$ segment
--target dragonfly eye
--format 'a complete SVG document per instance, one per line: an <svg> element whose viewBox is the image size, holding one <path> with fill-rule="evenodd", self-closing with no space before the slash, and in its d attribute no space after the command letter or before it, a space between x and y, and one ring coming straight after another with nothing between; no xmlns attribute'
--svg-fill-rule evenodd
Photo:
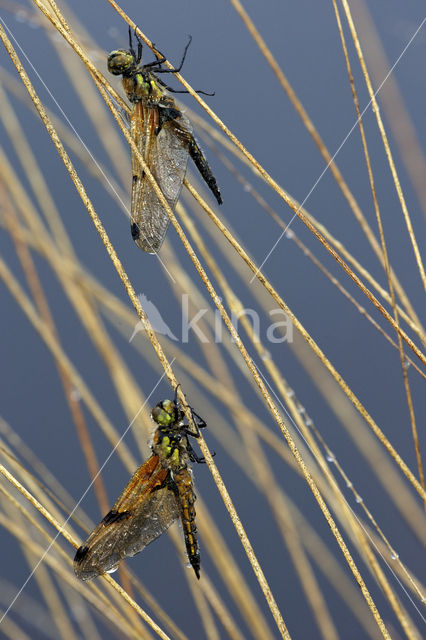
<svg viewBox="0 0 426 640"><path fill-rule="evenodd" d="M175 405L174 401L168 400L163 400L161 404L163 409L171 416L175 419Z"/></svg>
<svg viewBox="0 0 426 640"><path fill-rule="evenodd" d="M108 71L114 75L119 75L124 74L135 66L135 59L133 55L129 51L125 50L115 50L110 53L108 57L107 63Z"/></svg>
<svg viewBox="0 0 426 640"><path fill-rule="evenodd" d="M175 406L174 402L169 400L165 400L165 401L158 403L153 409L151 414L153 419L158 425L163 426L169 426L174 424L176 420L175 410Z"/></svg>

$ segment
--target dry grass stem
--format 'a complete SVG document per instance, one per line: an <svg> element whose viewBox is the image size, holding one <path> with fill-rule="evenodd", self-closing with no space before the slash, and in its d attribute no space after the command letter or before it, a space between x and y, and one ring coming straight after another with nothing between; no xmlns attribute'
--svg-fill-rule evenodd
<svg viewBox="0 0 426 640"><path fill-rule="evenodd" d="M222 170L241 191L229 194L222 175L217 174L225 202L236 203L220 217L203 196L206 186L189 171L177 207L170 207L155 178L155 165L136 143L126 124L131 108L101 73L105 52L70 8L50 0L35 0L19 13L15 3L3 3L5 9L37 29L36 37L50 46L51 64L45 87L61 112L59 118L44 106L16 52L4 20L0 20L0 36L16 74L0 69L0 121L8 143L0 147L0 227L3 232L0 277L6 297L5 318L23 317L34 341L21 340L31 367L33 342L53 364L52 384L44 388L46 424L55 423L55 437L65 438L69 423L77 433L82 464L75 462L75 491L60 482L42 458L38 444L27 443L19 405L16 420L0 416L0 526L15 542L29 575L22 587L0 587L5 636L26 638L41 633L35 616L22 616L14 602L33 576L41 614L52 623L45 637L98 639L117 632L127 638L218 638L268 640L298 636L293 607L301 606L318 638L334 640L352 631L352 617L363 636L376 640L399 633L412 640L421 638L419 607L426 599L414 552L424 544L426 496L421 437L416 423L426 371L426 335L400 260L396 259L386 208L388 201L376 159L377 147L360 104L370 99L382 160L391 168L388 178L400 216L418 286L426 282L410 199L406 202L366 64L347 0L333 1L337 47L352 96L360 138L362 190L353 192L329 148L269 46L239 0L230 0L232 21L248 30L246 36L264 68L271 95L288 96L293 117L326 167L308 197L329 169L336 199L328 193L323 216L312 197L312 213L277 182L255 157L265 157L252 141L253 155L178 72L172 74L203 109L207 118L184 107ZM203 560L200 582L187 570L176 583L169 580L176 556L180 567L187 562L181 535L174 525L159 545L143 554L149 570L131 572L123 561L115 582L110 575L85 583L74 576L72 555L79 538L74 525L88 532L94 527L81 505L92 484L101 513L107 513L116 484L109 474L116 461L130 473L150 454L152 421L148 411L164 382L176 393L191 429L198 410L211 427L196 440L211 475L196 471L197 521ZM174 227L156 258L128 250L131 239L115 231L110 209L129 217L129 149ZM68 208L41 147L34 149L33 131L47 133L55 146L47 145L77 206ZM59 68L63 85L74 97L80 120L76 127L53 94ZM102 11L121 18L158 57L160 52L115 0L108 0ZM360 351L348 359L331 350L343 339L357 343ZM256 114L257 92L236 95L239 107ZM394 529L389 527L379 502L382 494L393 511ZM421 190L409 150L402 149L415 185ZM264 247L263 226L272 225L272 250ZM347 238L354 226L368 252ZM16 373L12 362L7 362L5 388ZM299 278L299 265L314 275L311 283ZM76 208L86 209L90 219L73 220ZM79 132L87 126L95 138L86 144ZM400 431L396 434L389 409L394 406ZM24 373L15 396L26 397ZM338 235L335 228L347 212L352 213ZM273 252L270 281L263 267ZM278 117L270 123L279 135L284 132ZM377 390L365 388L377 370ZM289 227L297 216L303 225L297 233ZM290 149L282 166L300 157ZM181 313L182 336L178 337L174 322ZM325 285L325 291L314 291L316 275ZM259 238L242 233L255 224ZM349 308L354 324L338 313ZM87 477L89 488L80 490L78 482ZM341 331L334 345L333 321ZM23 122L21 112L30 113L31 123ZM287 320L273 325L274 313ZM282 238L293 241L281 247L274 252ZM247 218L232 219L239 209ZM283 171L288 187L293 177ZM47 452L57 447L53 437Z"/></svg>

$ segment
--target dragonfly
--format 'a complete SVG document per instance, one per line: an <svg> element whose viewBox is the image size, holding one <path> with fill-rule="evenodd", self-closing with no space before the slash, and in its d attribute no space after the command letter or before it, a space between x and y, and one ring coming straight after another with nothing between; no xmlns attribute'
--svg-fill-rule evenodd
<svg viewBox="0 0 426 640"><path fill-rule="evenodd" d="M178 401L176 388L175 400L162 400L153 409L151 415L157 426L152 441L152 456L139 467L111 509L76 552L74 560L74 571L78 578L87 581L105 573L115 572L121 560L135 555L160 536L177 519L181 520L188 559L198 579L200 578L200 554L195 521L196 514L194 505L196 498L193 486L192 472L188 465L192 462L203 463L205 458L198 456L191 446L189 437L199 438L201 429L207 426L204 420L190 407L196 431L192 431L186 422L184 413Z"/></svg>
<svg viewBox="0 0 426 640"><path fill-rule="evenodd" d="M107 64L109 72L115 75L122 75L122 82L125 93L133 106L130 117L130 133L138 150L142 155L170 207L174 208L179 197L186 171L188 156L191 157L204 180L217 200L218 204L222 204L222 197L215 178L201 149L194 137L191 123L178 107L173 98L165 92L189 93L185 90L176 90L164 83L158 74L179 72L182 68L191 39L187 43L180 65L176 68L169 69L162 66L166 59L159 51L156 60L141 66L142 54L142 43L136 33L137 51L133 47L132 31L129 27L129 49L114 50L109 54ZM170 220L153 187L140 165L133 150L131 154L132 174L131 222L131 234L138 247L149 253L157 253L160 249L168 228ZM197 91L206 95L215 95L201 91Z"/></svg>

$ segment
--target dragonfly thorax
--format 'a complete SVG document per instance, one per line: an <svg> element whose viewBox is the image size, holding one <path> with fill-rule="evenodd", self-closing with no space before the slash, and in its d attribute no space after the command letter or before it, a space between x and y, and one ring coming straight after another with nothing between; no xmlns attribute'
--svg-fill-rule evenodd
<svg viewBox="0 0 426 640"><path fill-rule="evenodd" d="M165 400L156 405L153 409L151 414L154 421L158 426L153 438L152 449L154 453L160 457L162 464L176 471L186 467L189 461L188 450L188 440L186 434L187 427L184 424L184 416L182 411L175 401Z"/></svg>
<svg viewBox="0 0 426 640"><path fill-rule="evenodd" d="M132 74L123 74L122 84L129 100L133 103L141 101L150 106L157 106L160 101L164 96L164 92L159 86L153 73L145 70L143 67L139 69L135 69Z"/></svg>
<svg viewBox="0 0 426 640"><path fill-rule="evenodd" d="M152 446L152 450L154 454L159 456L162 466L176 472L183 469L187 468L189 462L188 447L188 440L184 431L181 427L173 426L171 428L163 427L158 428L154 436Z"/></svg>

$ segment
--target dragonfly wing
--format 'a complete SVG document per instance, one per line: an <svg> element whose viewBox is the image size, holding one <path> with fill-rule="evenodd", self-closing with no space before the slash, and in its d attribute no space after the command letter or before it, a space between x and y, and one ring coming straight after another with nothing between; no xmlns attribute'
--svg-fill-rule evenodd
<svg viewBox="0 0 426 640"><path fill-rule="evenodd" d="M159 107L148 107L139 102L134 105L131 121L131 127L132 135L149 168L157 182L172 210L179 197L186 171L189 151L186 143L181 136L176 135L175 120L168 120L162 124L160 131L156 135L160 122ZM132 157L132 167L133 171L131 227L133 237L137 245L149 254L158 252L166 234L170 221L151 184L141 169L136 157ZM184 116L178 116L180 121Z"/></svg>
<svg viewBox="0 0 426 640"><path fill-rule="evenodd" d="M168 470L161 467L157 456L152 456L134 475L112 509L90 535L77 552L74 561L74 571L81 580L89 580L103 573L113 571L123 558L135 555L163 533L180 515L176 497L171 485L167 483Z"/></svg>
<svg viewBox="0 0 426 640"><path fill-rule="evenodd" d="M175 129L175 134L182 142L184 147L188 149L189 154L194 162L202 177L210 189L217 200L218 204L222 204L222 197L215 178L202 150L194 137L191 123L185 115L181 113L181 117L173 121Z"/></svg>

